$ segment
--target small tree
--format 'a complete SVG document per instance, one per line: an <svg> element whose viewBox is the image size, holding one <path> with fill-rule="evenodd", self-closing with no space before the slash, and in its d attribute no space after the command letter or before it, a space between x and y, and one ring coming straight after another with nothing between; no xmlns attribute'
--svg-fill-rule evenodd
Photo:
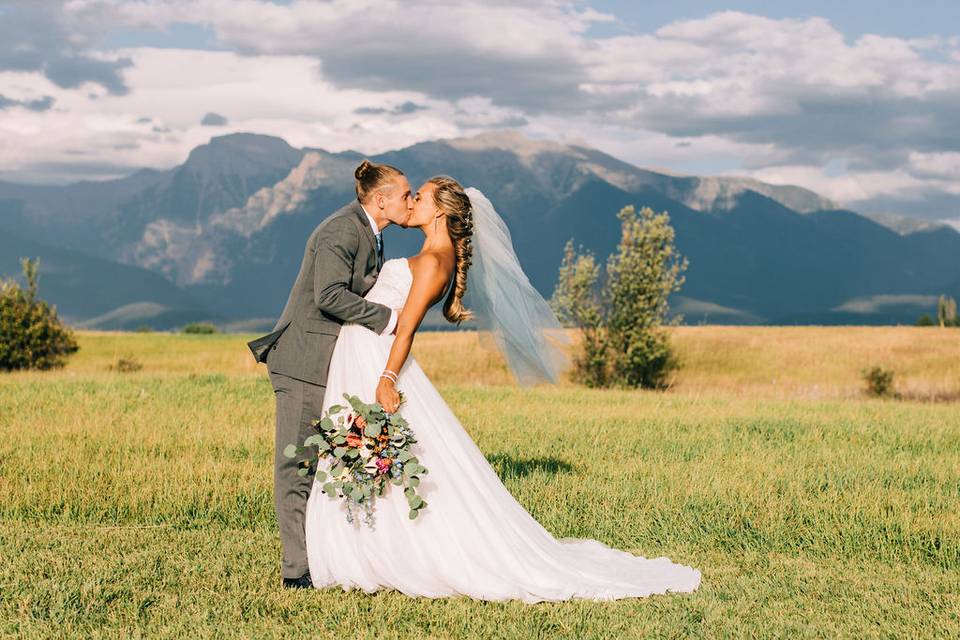
<svg viewBox="0 0 960 640"><path fill-rule="evenodd" d="M608 369L604 316L597 285L601 269L591 252L578 255L574 248L573 241L569 240L565 247L557 284L550 302L562 325L580 328L581 344L573 359L575 378L589 387L600 387L607 385Z"/></svg>
<svg viewBox="0 0 960 640"><path fill-rule="evenodd" d="M940 295L938 300L937 309L937 313L938 323L941 327L958 326L957 304L954 298L943 295Z"/></svg>
<svg viewBox="0 0 960 640"><path fill-rule="evenodd" d="M685 279L681 274L688 266L688 260L680 257L674 245L675 234L666 212L655 214L651 208L645 206L638 215L633 206L626 206L618 213L621 223L621 239L616 253L609 257L607 267L607 285L610 308L607 322L609 351L612 361L614 375L619 383L633 387L661 387L666 375L675 365L667 334L662 330L668 310L668 295L679 290ZM678 314L669 324L677 324L682 320Z"/></svg>
<svg viewBox="0 0 960 640"><path fill-rule="evenodd" d="M605 386L612 383L633 387L662 387L667 373L677 365L667 335L663 330L668 309L667 296L679 289L685 279L680 273L687 268L688 260L680 257L674 245L674 232L667 213L656 214L647 206L638 214L632 205L620 210L621 239L616 252L608 258L604 284L597 293L600 268L590 253L576 254L571 240L566 245L557 285L551 302L561 322L579 327L582 337L581 346L574 358L576 379L589 386ZM669 324L678 324L682 318L678 315Z"/></svg>
<svg viewBox="0 0 960 640"><path fill-rule="evenodd" d="M39 259L32 261L23 257L21 264L26 286L25 290L12 278L0 280L0 369L9 370L34 368L43 370L63 366L68 355L78 351L78 346L71 330L63 324L57 314L55 307L38 298L38 287Z"/></svg>

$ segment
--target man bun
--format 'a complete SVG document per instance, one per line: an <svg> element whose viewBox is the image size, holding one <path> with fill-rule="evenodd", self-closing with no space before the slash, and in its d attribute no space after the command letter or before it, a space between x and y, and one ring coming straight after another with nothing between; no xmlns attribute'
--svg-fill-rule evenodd
<svg viewBox="0 0 960 640"><path fill-rule="evenodd" d="M404 175L402 171L391 165L374 163L365 158L356 169L354 173L355 179L355 189L358 199L362 202L366 202L372 194L386 182L392 178Z"/></svg>

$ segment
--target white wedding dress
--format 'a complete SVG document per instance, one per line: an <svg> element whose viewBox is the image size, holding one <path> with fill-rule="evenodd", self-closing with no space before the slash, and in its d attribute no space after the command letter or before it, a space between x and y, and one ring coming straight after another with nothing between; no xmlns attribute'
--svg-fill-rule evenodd
<svg viewBox="0 0 960 640"><path fill-rule="evenodd" d="M428 504L414 521L408 518L409 507L401 490L391 484L375 503L375 526L371 530L359 516L348 524L343 501L325 495L316 481L308 499L305 530L310 575L317 589L333 586L370 592L387 588L412 596L433 598L462 595L481 600L519 600L529 603L577 598L600 600L646 596L657 593L694 591L701 581L700 571L662 557L648 560L588 539L555 539L512 496L411 355L399 373L398 387L407 397L400 410L416 434L414 452L428 469L417 491ZM374 401L374 393L389 353L394 336L381 336L360 325L343 325L330 362L324 408L343 402L343 393L358 395L365 403ZM386 260L376 283L365 298L393 308L402 308L413 278L406 258Z"/></svg>

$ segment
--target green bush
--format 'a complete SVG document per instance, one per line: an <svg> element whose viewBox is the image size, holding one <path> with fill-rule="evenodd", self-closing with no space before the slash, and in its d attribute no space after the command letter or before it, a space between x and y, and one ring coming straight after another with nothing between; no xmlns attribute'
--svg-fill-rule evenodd
<svg viewBox="0 0 960 640"><path fill-rule="evenodd" d="M206 322L195 322L187 324L183 327L182 332L185 334L212 334L217 333L217 328L212 323Z"/></svg>
<svg viewBox="0 0 960 640"><path fill-rule="evenodd" d="M689 262L679 255L674 244L675 234L666 212L657 215L647 206L638 213L632 205L620 210L621 239L616 251L608 258L603 285L597 289L601 270L590 253L579 255L574 251L572 240L567 243L551 305L563 323L581 329L581 345L574 357L576 380L588 386L665 387L668 373L678 365L665 331L669 295L680 288L684 280L682 274ZM681 317L677 314L669 324L680 323Z"/></svg>
<svg viewBox="0 0 960 640"><path fill-rule="evenodd" d="M557 285L550 302L558 318L565 326L579 328L581 336L580 345L573 357L575 379L588 387L602 387L607 385L609 370L607 359L606 331L604 325L604 312L597 290L600 267L591 253L577 254L572 239L566 243Z"/></svg>
<svg viewBox="0 0 960 640"><path fill-rule="evenodd" d="M127 355L117 359L115 363L109 366L109 369L123 373L135 372L141 370L143 367L142 363L137 360L134 355Z"/></svg>
<svg viewBox="0 0 960 640"><path fill-rule="evenodd" d="M77 351L78 346L71 330L61 322L55 307L38 298L38 281L39 259L32 261L24 257L21 262L26 288L21 287L15 279L11 278L0 281L0 370L33 369L44 370L64 366L67 356Z"/></svg>
<svg viewBox="0 0 960 640"><path fill-rule="evenodd" d="M935 323L932 317L928 314L922 314L918 319L915 326L934 326Z"/></svg>
<svg viewBox="0 0 960 640"><path fill-rule="evenodd" d="M878 366L875 366L861 371L862 377L866 384L866 391L868 395L876 397L896 397L897 395L893 389L893 385L894 371Z"/></svg>

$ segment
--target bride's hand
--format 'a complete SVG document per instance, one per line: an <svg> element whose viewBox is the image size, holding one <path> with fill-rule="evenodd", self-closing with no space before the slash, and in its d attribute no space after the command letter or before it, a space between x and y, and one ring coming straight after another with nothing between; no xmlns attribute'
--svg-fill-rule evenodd
<svg viewBox="0 0 960 640"><path fill-rule="evenodd" d="M394 384L389 378L381 377L376 392L376 401L382 405L386 413L393 413L397 411L400 403L400 398L399 393L396 389Z"/></svg>

